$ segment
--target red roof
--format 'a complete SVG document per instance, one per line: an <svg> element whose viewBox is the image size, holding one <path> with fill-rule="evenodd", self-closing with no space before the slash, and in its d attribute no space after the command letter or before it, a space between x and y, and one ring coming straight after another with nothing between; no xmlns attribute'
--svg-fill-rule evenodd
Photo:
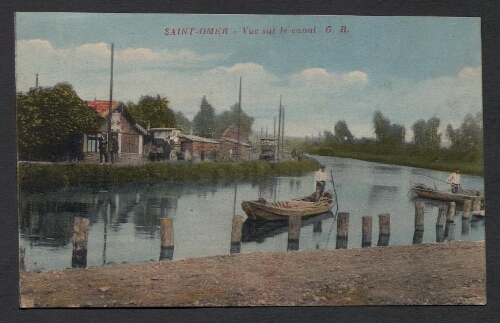
<svg viewBox="0 0 500 323"><path fill-rule="evenodd" d="M102 100L94 100L92 101L85 101L86 104L97 112L102 116L104 117L108 115L109 109L109 105L110 101ZM112 110L116 109L117 105L118 107L119 102L113 101L112 104Z"/></svg>

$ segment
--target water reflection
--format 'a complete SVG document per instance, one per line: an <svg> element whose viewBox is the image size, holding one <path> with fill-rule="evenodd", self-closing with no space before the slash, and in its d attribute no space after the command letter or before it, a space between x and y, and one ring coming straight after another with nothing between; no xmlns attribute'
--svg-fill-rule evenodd
<svg viewBox="0 0 500 323"><path fill-rule="evenodd" d="M370 203L374 203L381 200L392 200L397 196L398 192L398 187L394 186L378 185L372 185L370 189L369 197L369 201Z"/></svg>
<svg viewBox="0 0 500 323"><path fill-rule="evenodd" d="M243 223L241 242L252 242L263 243L266 239L288 231L288 221L286 220L271 221L259 220L255 220L248 218ZM313 225L313 231L317 233L321 233L321 223L325 220L333 217L333 212L328 212L305 219L301 220L301 228L308 226Z"/></svg>

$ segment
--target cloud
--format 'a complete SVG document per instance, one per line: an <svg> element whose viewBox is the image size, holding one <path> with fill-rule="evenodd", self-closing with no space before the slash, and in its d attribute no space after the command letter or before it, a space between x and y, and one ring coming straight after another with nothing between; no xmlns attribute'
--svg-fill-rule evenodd
<svg viewBox="0 0 500 323"><path fill-rule="evenodd" d="M137 102L141 95L160 95L166 97L174 110L181 111L191 119L198 112L201 100L204 94L219 114L238 101L240 76L242 79L242 106L244 111L255 118L255 130L260 131L261 127L272 131L274 120L278 115L280 96L286 112L287 135L310 136L324 130L332 131L338 121L345 120L354 136L359 138L373 136L372 115L378 109L394 123L405 125L408 134L407 139L411 139L411 125L419 119L440 118L443 129L448 124L458 127L467 113L474 114L482 110L481 83L481 67L464 67L454 75L446 75L417 82L409 78L372 75L360 70L341 72L330 71L321 67L307 68L292 74L279 76L273 73L264 65L254 62L241 62L226 66L219 64L226 56L218 53L200 54L187 49L172 51L156 51L149 48L126 48L117 50L115 54L114 100ZM59 82L70 82L82 99L109 99L110 47L104 43L93 43L71 48L56 49L47 40L33 39L16 43L16 79L18 90L27 91L34 83L34 74L40 74L40 86L52 86Z"/></svg>
<svg viewBox="0 0 500 323"><path fill-rule="evenodd" d="M344 74L332 73L322 68L310 68L304 70L299 73L290 76L289 79L292 86L299 87L303 86L312 88L329 89L335 91L342 91L348 89L348 87L355 87L357 88L365 86L368 82L368 75L361 71L354 71Z"/></svg>

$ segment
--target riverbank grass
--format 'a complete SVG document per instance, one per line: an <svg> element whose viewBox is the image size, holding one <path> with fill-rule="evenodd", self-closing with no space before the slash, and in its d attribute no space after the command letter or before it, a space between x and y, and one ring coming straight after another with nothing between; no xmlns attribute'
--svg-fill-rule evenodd
<svg viewBox="0 0 500 323"><path fill-rule="evenodd" d="M292 160L277 163L257 161L233 162L172 163L166 162L158 162L137 166L131 166L103 164L92 164L72 163L66 164L18 165L18 182L20 188L31 190L43 190L49 188L63 187L73 185L85 185L96 186L104 184L138 182L158 182L168 180L207 179L250 178L272 176L287 176L304 174L318 169L319 163L313 159L304 159L300 161Z"/></svg>

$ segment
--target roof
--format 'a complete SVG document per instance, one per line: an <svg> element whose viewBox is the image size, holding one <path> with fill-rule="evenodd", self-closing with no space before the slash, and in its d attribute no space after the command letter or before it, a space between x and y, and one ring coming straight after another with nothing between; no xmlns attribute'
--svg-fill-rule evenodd
<svg viewBox="0 0 500 323"><path fill-rule="evenodd" d="M86 104L91 108L101 115L102 117L106 117L108 115L110 106L110 101L104 100L94 100L92 101L85 101ZM121 102L113 101L111 107L113 111L119 106L120 106Z"/></svg>
<svg viewBox="0 0 500 323"><path fill-rule="evenodd" d="M225 137L224 136L223 141L226 141L237 144L238 142L238 140L237 139L227 138L229 137ZM239 144L243 146L251 147L251 145L247 143L240 141L239 140Z"/></svg>
<svg viewBox="0 0 500 323"><path fill-rule="evenodd" d="M216 140L192 135L181 134L180 136L181 138L185 138L189 140L199 142L210 143L219 144L220 142Z"/></svg>
<svg viewBox="0 0 500 323"><path fill-rule="evenodd" d="M149 131L163 131L178 130L180 131L180 129L178 128L150 128Z"/></svg>

